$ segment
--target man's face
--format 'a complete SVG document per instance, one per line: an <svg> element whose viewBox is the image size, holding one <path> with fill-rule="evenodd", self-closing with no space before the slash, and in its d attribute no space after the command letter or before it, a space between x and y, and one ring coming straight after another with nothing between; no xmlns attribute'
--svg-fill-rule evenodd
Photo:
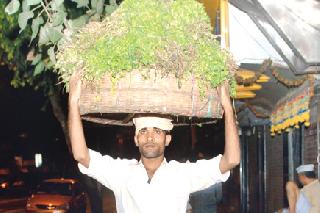
<svg viewBox="0 0 320 213"><path fill-rule="evenodd" d="M298 174L298 178L299 182L303 185L306 185L306 176L302 174Z"/></svg>
<svg viewBox="0 0 320 213"><path fill-rule="evenodd" d="M171 137L170 135L166 135L165 131L162 130L158 128L152 127L147 127L149 128L145 128L141 129L135 137L135 142L138 147L140 152L143 157L148 158L156 158L164 155L165 146L166 146L170 143Z"/></svg>

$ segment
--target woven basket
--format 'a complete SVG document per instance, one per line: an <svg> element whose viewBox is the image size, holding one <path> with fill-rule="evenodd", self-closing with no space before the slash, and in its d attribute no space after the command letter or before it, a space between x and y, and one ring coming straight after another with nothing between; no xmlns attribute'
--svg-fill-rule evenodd
<svg viewBox="0 0 320 213"><path fill-rule="evenodd" d="M216 89L212 89L205 91L204 96L200 97L199 88L195 79L190 78L182 80L179 88L177 78L173 75L168 75L163 77L155 71L149 71L145 73L135 70L118 80L116 84L112 86L111 78L108 76L103 77L99 83L85 83L82 88L82 92L80 100L80 113L85 120L91 121L104 124L123 125L132 125L130 121L134 114L147 113L152 113L170 115L174 116L174 124L179 124L188 123L190 119L197 123L210 123L221 117L223 112L219 100Z"/></svg>

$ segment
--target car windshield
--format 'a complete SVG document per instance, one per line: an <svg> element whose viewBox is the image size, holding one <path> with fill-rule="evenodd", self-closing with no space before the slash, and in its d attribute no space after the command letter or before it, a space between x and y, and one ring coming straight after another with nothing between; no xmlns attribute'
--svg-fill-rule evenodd
<svg viewBox="0 0 320 213"><path fill-rule="evenodd" d="M37 187L36 194L55 194L68 195L72 195L72 187L70 183L58 183L48 182L44 182Z"/></svg>

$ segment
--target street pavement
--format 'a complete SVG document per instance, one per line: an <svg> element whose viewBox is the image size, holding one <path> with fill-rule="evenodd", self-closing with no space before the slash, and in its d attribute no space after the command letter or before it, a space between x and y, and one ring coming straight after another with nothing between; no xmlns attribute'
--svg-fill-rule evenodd
<svg viewBox="0 0 320 213"><path fill-rule="evenodd" d="M25 212L25 208L27 197L16 198L0 197L0 213L21 213Z"/></svg>

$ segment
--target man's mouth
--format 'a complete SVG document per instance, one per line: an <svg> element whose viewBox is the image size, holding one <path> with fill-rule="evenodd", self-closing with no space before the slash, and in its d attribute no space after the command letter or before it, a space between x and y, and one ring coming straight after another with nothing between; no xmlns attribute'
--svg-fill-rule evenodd
<svg viewBox="0 0 320 213"><path fill-rule="evenodd" d="M153 143L148 143L143 146L146 148L154 148L155 146L155 144Z"/></svg>

